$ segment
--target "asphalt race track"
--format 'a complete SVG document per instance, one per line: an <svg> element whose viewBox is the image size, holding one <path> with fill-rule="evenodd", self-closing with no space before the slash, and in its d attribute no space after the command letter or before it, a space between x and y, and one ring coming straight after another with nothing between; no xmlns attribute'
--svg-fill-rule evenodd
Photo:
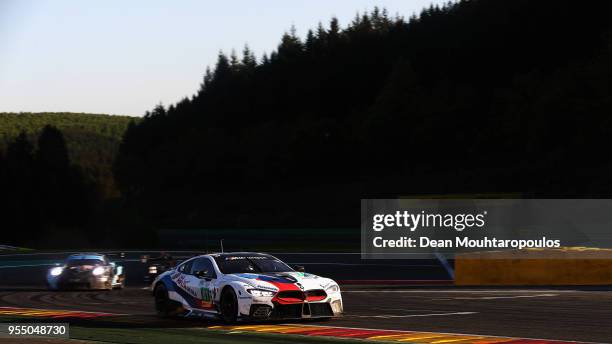
<svg viewBox="0 0 612 344"><path fill-rule="evenodd" d="M612 342L612 290L604 288L596 289L553 289L543 288L525 289L457 288L453 287L389 286L346 285L342 287L346 313L344 317L323 323L325 326L392 330L437 332L527 338L606 343ZM43 289L41 284L31 283L27 285L15 281L29 274L44 272L46 267L35 266L15 268L3 263L0 293L0 315L4 312L15 314L26 308L36 310L28 312L39 316L54 315L59 320L63 313L46 313L40 310L75 311L64 316L71 318L82 318L86 321L100 321L119 327L147 326L166 327L186 327L219 325L205 321L188 319L166 320L157 318L154 314L153 301L149 291L139 282L140 270L135 268L139 263L133 262L134 266L126 265L132 276L126 289L111 291L70 291L52 292Z"/></svg>

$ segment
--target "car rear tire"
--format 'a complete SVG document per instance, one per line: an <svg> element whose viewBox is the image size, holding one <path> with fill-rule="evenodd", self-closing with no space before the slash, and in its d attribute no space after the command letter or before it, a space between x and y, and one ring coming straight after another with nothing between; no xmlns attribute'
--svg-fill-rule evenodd
<svg viewBox="0 0 612 344"><path fill-rule="evenodd" d="M229 287L224 289L221 296L221 319L226 323L230 324L235 323L237 319L238 307L238 301L235 293L233 288Z"/></svg>
<svg viewBox="0 0 612 344"><path fill-rule="evenodd" d="M162 283L156 287L154 292L155 304L156 311L158 316L166 318L176 316L182 312L183 312L183 307L177 302L169 299L168 294L166 287Z"/></svg>

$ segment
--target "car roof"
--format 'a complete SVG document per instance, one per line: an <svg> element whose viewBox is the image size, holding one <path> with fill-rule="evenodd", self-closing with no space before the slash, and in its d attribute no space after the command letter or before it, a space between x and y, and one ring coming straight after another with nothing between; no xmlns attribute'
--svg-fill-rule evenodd
<svg viewBox="0 0 612 344"><path fill-rule="evenodd" d="M91 259L104 260L105 256L101 254L93 253L77 253L79 254L74 254L70 255L67 259Z"/></svg>
<svg viewBox="0 0 612 344"><path fill-rule="evenodd" d="M218 257L271 257L271 255L265 253L251 252L224 252L222 253L215 253L207 254L207 256Z"/></svg>
<svg viewBox="0 0 612 344"><path fill-rule="evenodd" d="M215 258L232 257L263 257L277 259L269 254L264 253L252 252L223 252L221 253L208 253L199 255L195 255L180 262L181 263L176 266L185 264L187 262L192 260L196 258L205 257Z"/></svg>

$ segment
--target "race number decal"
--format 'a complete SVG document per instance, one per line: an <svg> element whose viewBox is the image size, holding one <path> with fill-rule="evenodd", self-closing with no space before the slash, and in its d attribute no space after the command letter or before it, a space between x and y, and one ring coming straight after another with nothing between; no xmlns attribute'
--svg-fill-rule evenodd
<svg viewBox="0 0 612 344"><path fill-rule="evenodd" d="M201 287L201 307L204 308L211 308L213 307L212 300L212 293L210 289L205 287Z"/></svg>

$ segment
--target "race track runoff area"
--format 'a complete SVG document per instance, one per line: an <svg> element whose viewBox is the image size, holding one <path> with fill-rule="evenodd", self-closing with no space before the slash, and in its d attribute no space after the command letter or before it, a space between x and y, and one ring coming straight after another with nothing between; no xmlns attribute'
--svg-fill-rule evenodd
<svg viewBox="0 0 612 344"><path fill-rule="evenodd" d="M241 343L271 343L293 341L304 343L371 341L413 343L534 343L587 342L609 343L612 337L609 324L612 296L607 290L565 290L475 289L431 288L369 289L365 286L345 289L346 314L341 318L323 322L253 323L230 325L195 319L160 319L154 315L153 304L149 292L140 288L129 288L119 291L83 291L53 292L31 289L0 290L0 322L70 322L72 340L56 340L42 343L70 343L74 340L116 343ZM36 343L32 338L27 343Z"/></svg>

